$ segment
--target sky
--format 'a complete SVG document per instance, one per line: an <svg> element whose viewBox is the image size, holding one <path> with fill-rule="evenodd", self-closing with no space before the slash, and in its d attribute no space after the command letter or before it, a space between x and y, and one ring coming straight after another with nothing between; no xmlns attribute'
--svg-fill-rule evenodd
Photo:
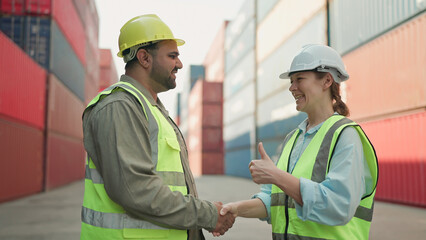
<svg viewBox="0 0 426 240"><path fill-rule="evenodd" d="M99 48L107 48L111 49L113 57L117 70L119 76L124 73L124 63L122 59L117 57L118 47L118 38L120 29L127 21L136 16L147 14L156 14L169 26L175 37L185 40L185 45L179 47L180 58L184 65L177 75L177 88L158 95L168 111L171 116L175 118L176 110L176 94L183 89L183 81L179 81L187 77L189 65L201 65L213 41L221 26L225 20L233 20L237 15L245 0L153 0L149 1L145 0L95 0L100 21L99 40Z"/></svg>

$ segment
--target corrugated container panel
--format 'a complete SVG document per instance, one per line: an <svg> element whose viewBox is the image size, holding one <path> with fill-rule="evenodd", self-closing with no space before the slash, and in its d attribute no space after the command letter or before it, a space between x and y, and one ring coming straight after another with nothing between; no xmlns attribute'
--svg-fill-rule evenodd
<svg viewBox="0 0 426 240"><path fill-rule="evenodd" d="M223 125L223 105L221 104L208 104L204 103L202 107L202 121L203 127L220 127L220 129Z"/></svg>
<svg viewBox="0 0 426 240"><path fill-rule="evenodd" d="M98 82L98 85L101 86L101 71L102 71L100 67L100 52L98 48L91 47L93 46L87 42L86 47L86 74L91 75L92 79L93 79ZM107 74L103 74L108 77L108 80L110 78L110 74L106 75ZM115 74L114 79L118 78L117 77L117 74ZM111 70L107 72L111 73Z"/></svg>
<svg viewBox="0 0 426 240"><path fill-rule="evenodd" d="M77 56L80 60L83 65L87 64L86 63L86 41L85 30L82 22L75 8L72 0L63 0L59 1L55 1L52 7L53 9L52 14L58 25L67 39Z"/></svg>
<svg viewBox="0 0 426 240"><path fill-rule="evenodd" d="M0 115L5 115L43 130L45 126L46 85L46 71L39 66L8 38L0 32L0 80L2 87L0 87Z"/></svg>
<svg viewBox="0 0 426 240"><path fill-rule="evenodd" d="M93 79L92 79L91 75L86 75L85 86L85 101L86 107L90 101L98 94L99 86L98 82L97 82Z"/></svg>
<svg viewBox="0 0 426 240"><path fill-rule="evenodd" d="M203 103L218 103L222 104L223 100L223 84L220 82L212 82L200 81L203 85Z"/></svg>
<svg viewBox="0 0 426 240"><path fill-rule="evenodd" d="M255 120L254 116L248 116L240 120L228 125L224 126L223 132L225 144L225 149L228 150L237 148L244 147L254 146L256 142L255 124L254 120Z"/></svg>
<svg viewBox="0 0 426 240"><path fill-rule="evenodd" d="M426 138L426 112L424 112L409 115L361 123L362 127L373 144L379 161L379 179L376 196L377 199L408 204L426 207L426 150L424 146L424 141Z"/></svg>
<svg viewBox="0 0 426 240"><path fill-rule="evenodd" d="M224 102L224 123L227 124L231 123L236 120L240 118L254 113L255 106L254 91L255 91L254 86L254 82L252 82L238 92L233 96Z"/></svg>
<svg viewBox="0 0 426 240"><path fill-rule="evenodd" d="M204 127L201 129L202 135L202 145L203 153L206 152L220 152L220 154L223 150L223 135L222 128L218 127Z"/></svg>
<svg viewBox="0 0 426 240"><path fill-rule="evenodd" d="M42 130L34 128L14 122L8 121L0 117L0 151L3 159L0 163L0 202L6 201L42 191L43 177L43 158L44 140Z"/></svg>
<svg viewBox="0 0 426 240"><path fill-rule="evenodd" d="M190 65L189 74L190 83L191 89L194 87L195 83L199 80L205 80L205 70L203 65Z"/></svg>
<svg viewBox="0 0 426 240"><path fill-rule="evenodd" d="M24 15L25 13L25 1L27 0L0 0L0 13L7 14L20 15Z"/></svg>
<svg viewBox="0 0 426 240"><path fill-rule="evenodd" d="M275 162L277 162L281 154L282 149L284 140L284 138L281 138L277 139L271 139L265 140L261 139L258 141L262 142L265 151L271 159ZM258 159L260 159L260 154L258 150L258 146L256 146L256 154L255 158Z"/></svg>
<svg viewBox="0 0 426 240"><path fill-rule="evenodd" d="M290 92L286 90L277 94L263 102L258 104L257 121L258 135L258 139L281 138L285 136L289 132L298 126L298 124L306 118L306 114L297 111L295 101L293 97Z"/></svg>
<svg viewBox="0 0 426 240"><path fill-rule="evenodd" d="M88 7L85 12L86 15L85 20L85 25L86 35L88 39L88 44L94 49L98 49L99 37L99 20L96 8L93 0L87 0L88 2Z"/></svg>
<svg viewBox="0 0 426 240"><path fill-rule="evenodd" d="M0 30L12 40L21 48L24 49L25 43L25 17L23 16L7 15L0 15Z"/></svg>
<svg viewBox="0 0 426 240"><path fill-rule="evenodd" d="M83 138L82 127L82 114L85 108L85 104L70 91L52 74L50 74L49 78L48 111L47 116L48 120L47 124L47 128L51 131L76 138L81 139Z"/></svg>
<svg viewBox="0 0 426 240"><path fill-rule="evenodd" d="M212 43L207 53L203 63L205 67L205 77L206 81L211 82L223 82L225 77L224 71L225 67L225 53L224 49L225 39L225 31L229 21L224 21Z"/></svg>
<svg viewBox="0 0 426 240"><path fill-rule="evenodd" d="M51 22L50 18L44 17L36 17L28 16L25 20L25 51L37 62L46 69L49 69L50 63L51 31Z"/></svg>
<svg viewBox="0 0 426 240"><path fill-rule="evenodd" d="M232 69L240 60L244 58L254 49L255 41L255 22L253 21L252 20L242 33L231 48L226 51L225 56L225 72L227 73L232 70ZM252 60L255 61L255 59Z"/></svg>
<svg viewBox="0 0 426 240"><path fill-rule="evenodd" d="M274 7L279 0L257 0L257 23L259 24L268 14Z"/></svg>
<svg viewBox="0 0 426 240"><path fill-rule="evenodd" d="M230 97L247 85L247 83L253 81L255 76L255 61L254 50L252 50L229 72L225 75L224 88L224 98L226 99Z"/></svg>
<svg viewBox="0 0 426 240"><path fill-rule="evenodd" d="M272 94L273 91L283 88L288 91L289 84L289 80L283 79L279 79L279 75L289 69L293 58L304 45L313 43L326 44L327 40L326 31L327 27L326 22L326 11L322 10L307 22L296 32L292 35L281 45L273 51L273 53L266 58L262 62L258 64L257 79L258 100L261 100Z"/></svg>
<svg viewBox="0 0 426 240"><path fill-rule="evenodd" d="M84 178L85 166L85 152L82 140L75 139L52 132L48 132L47 137L46 177L46 185L45 187L47 190L64 185L71 182Z"/></svg>
<svg viewBox="0 0 426 240"><path fill-rule="evenodd" d="M249 23L249 22L254 20L254 10L255 0L247 0L245 1L244 1L241 8L238 13L238 15L231 21L226 29L225 38L225 50L228 51L232 49L235 41L237 40L245 29Z"/></svg>
<svg viewBox="0 0 426 240"><path fill-rule="evenodd" d="M99 84L100 88L105 88L117 82L118 82L118 78L117 73L114 62L112 58L112 54L110 49L100 49L99 52L99 61L100 71Z"/></svg>
<svg viewBox="0 0 426 240"><path fill-rule="evenodd" d="M389 113L393 113L410 109L426 107L426 70L425 66L426 60L426 50L425 46L426 40L426 13L420 16L346 55L343 58L350 76L346 89L347 93L347 103L351 112L351 117L356 120L362 119Z"/></svg>
<svg viewBox="0 0 426 240"><path fill-rule="evenodd" d="M223 174L224 172L224 156L223 152L204 152L202 155L202 174L206 175L207 174Z"/></svg>
<svg viewBox="0 0 426 240"><path fill-rule="evenodd" d="M188 158L191 171L194 177L198 177L202 175L202 164L203 166L202 154L201 150L197 150L197 151L192 150L188 152Z"/></svg>
<svg viewBox="0 0 426 240"><path fill-rule="evenodd" d="M51 34L52 36L52 48L50 66L51 64L51 72L55 74L61 82L63 82L80 100L84 101L85 87L85 73L84 69L79 60L70 46L66 40L66 39L60 30L54 22L52 22Z"/></svg>
<svg viewBox="0 0 426 240"><path fill-rule="evenodd" d="M419 13L426 10L426 1L422 0L383 0L379 1L363 0L356 1L348 0L335 0L330 2L329 12L330 30L330 45L340 53L344 54L380 35Z"/></svg>
<svg viewBox="0 0 426 240"><path fill-rule="evenodd" d="M251 175L248 166L251 160L252 160L256 158L254 154L254 147L245 148L237 149L229 151L226 151L225 156L225 174L235 176L247 178L251 178Z"/></svg>
<svg viewBox="0 0 426 240"><path fill-rule="evenodd" d="M55 3L53 3L53 0L26 0L26 10L27 14L36 15L51 15L52 11L52 5L56 5L56 4L61 1L55 1ZM60 0L63 1L65 0Z"/></svg>
<svg viewBox="0 0 426 240"><path fill-rule="evenodd" d="M257 61L261 62L272 53L285 41L315 15L320 11L324 11L326 0L300 0L298 1L279 1L276 5L258 26L257 31ZM322 21L326 22L326 18Z"/></svg>

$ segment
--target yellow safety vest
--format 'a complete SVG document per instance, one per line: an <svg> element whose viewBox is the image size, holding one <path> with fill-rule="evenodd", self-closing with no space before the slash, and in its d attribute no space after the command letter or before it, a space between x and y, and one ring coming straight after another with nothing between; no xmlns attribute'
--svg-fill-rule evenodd
<svg viewBox="0 0 426 240"><path fill-rule="evenodd" d="M86 169L85 190L82 211L82 218L81 239L86 239L90 240L97 239L101 240L118 239L166 239L187 240L187 230L169 229L144 220L136 219L129 216L123 208L110 199L106 192L102 178L89 155L86 161ZM129 83L125 82L119 82L109 87L97 95L88 105L86 109L93 107L104 97L115 91L126 91L136 97L144 110L145 116L148 120L148 127L150 136L157 136L149 138L152 151L152 160L155 165L155 171L169 187L173 191L181 192L183 195L187 195L187 189L182 165L180 157L180 146L173 128L157 107L151 105L142 93Z"/></svg>
<svg viewBox="0 0 426 240"><path fill-rule="evenodd" d="M328 172L332 155L337 141L342 130L347 127L354 127L357 131L361 139L364 153L373 181L373 190L362 198L354 216L346 225L340 226L330 226L307 220L303 221L298 218L295 206L296 202L275 185L272 185L271 198L271 216L273 239L286 240L301 239L305 240L338 239L368 239L370 226L372 220L374 199L378 177L378 165L375 151L371 143L359 125L343 116L335 115L325 121L299 159L291 174L298 178L302 177L320 183L325 179ZM298 136L299 130L297 129L289 134L289 139L285 145L283 151L277 164L278 168L287 171L291 152Z"/></svg>

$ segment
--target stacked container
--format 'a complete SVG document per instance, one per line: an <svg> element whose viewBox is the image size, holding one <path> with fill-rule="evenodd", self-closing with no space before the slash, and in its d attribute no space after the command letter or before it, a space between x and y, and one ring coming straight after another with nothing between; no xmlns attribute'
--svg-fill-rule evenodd
<svg viewBox="0 0 426 240"><path fill-rule="evenodd" d="M255 31L256 27L255 12L255 0L246 0L243 5L235 20L229 23L225 32L225 69L224 90L224 114L223 112L225 151L225 170L226 174L235 176L250 177L249 169L240 166L248 166L249 162L254 158L256 141L255 136L255 39Z"/></svg>
<svg viewBox="0 0 426 240"><path fill-rule="evenodd" d="M0 73L5 77L0 79L2 84L19 84L19 90L15 85L16 91L1 97L8 100L17 99L0 110L6 114L9 120L18 119L20 123L29 124L37 128L41 132L37 133L21 126L14 126L18 131L32 133L32 139L41 138L32 148L41 145L40 155L34 150L34 161L30 157L24 161L19 159L26 154L22 153L17 155L16 164L16 176L21 176L21 181L25 181L42 184L28 191L6 193L7 198L13 198L34 192L59 186L84 177L84 149L82 141L81 115L83 111L86 98L93 97L97 91L99 72L99 61L97 37L98 33L98 20L93 0L82 1L64 0L59 1L45 0L1 0L0 5L0 28L16 45L10 42L6 43L14 46L2 51L2 61ZM38 166L33 169L38 173L22 177L20 171L26 171L23 166L27 160ZM27 59L8 67L11 56L24 59L22 51L32 58L36 63L32 62ZM92 85L96 86L94 91L87 93ZM2 34L2 45L7 39ZM22 49L21 53L16 50L18 46ZM9 146L17 143L9 143L8 148L13 149ZM86 83L88 79L93 82L89 84ZM12 49L14 53L6 54ZM16 136L24 136L24 132ZM40 69L43 69L40 77ZM18 97L22 95L27 97Z"/></svg>
<svg viewBox="0 0 426 240"><path fill-rule="evenodd" d="M189 157L190 167L195 177L203 174L223 174L223 151L222 120L222 83L218 82L207 82L199 79L194 86L189 97L189 126L191 126L189 130L187 139L189 152Z"/></svg>
<svg viewBox="0 0 426 240"><path fill-rule="evenodd" d="M426 41L426 1L402 0L383 3L365 0L357 2L347 0L331 1L330 8L330 45L340 52L347 67L350 78L346 85L348 107L351 111L351 118L361 124L375 147L379 162L379 181L376 197L378 199L415 205L426 206L426 153L424 149L426 114L426 73L425 69L426 59L426 49L424 45Z"/></svg>
<svg viewBox="0 0 426 240"><path fill-rule="evenodd" d="M0 81L2 85L0 89L0 151L2 155L0 163L0 202L38 192L43 189L43 170L44 142L46 94L46 71L36 63L23 51L6 36L0 31Z"/></svg>
<svg viewBox="0 0 426 240"><path fill-rule="evenodd" d="M111 50L109 49L100 49L100 63L99 67L100 71L99 88L98 90L101 91L107 87L117 82L118 82L118 77L116 68L112 57Z"/></svg>

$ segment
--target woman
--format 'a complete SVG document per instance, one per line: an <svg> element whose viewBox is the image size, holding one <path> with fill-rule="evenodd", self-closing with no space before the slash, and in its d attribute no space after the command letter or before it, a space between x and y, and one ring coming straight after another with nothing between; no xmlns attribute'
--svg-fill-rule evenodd
<svg viewBox="0 0 426 240"><path fill-rule="evenodd" d="M340 96L340 83L349 78L340 55L332 48L322 45L308 45L301 50L293 60L289 71L279 75L283 79L289 78L291 84L289 89L295 98L297 110L307 113L307 118L293 131L286 136L282 152L276 166L271 160L260 143L258 148L262 159L250 161L249 167L254 183L263 184L261 193L256 194L251 200L229 203L224 206L221 214L232 212L235 216L266 219L272 224L273 239L368 239L373 210L373 202L378 176L378 167L374 148L360 127L356 123L344 117L350 113Z"/></svg>

